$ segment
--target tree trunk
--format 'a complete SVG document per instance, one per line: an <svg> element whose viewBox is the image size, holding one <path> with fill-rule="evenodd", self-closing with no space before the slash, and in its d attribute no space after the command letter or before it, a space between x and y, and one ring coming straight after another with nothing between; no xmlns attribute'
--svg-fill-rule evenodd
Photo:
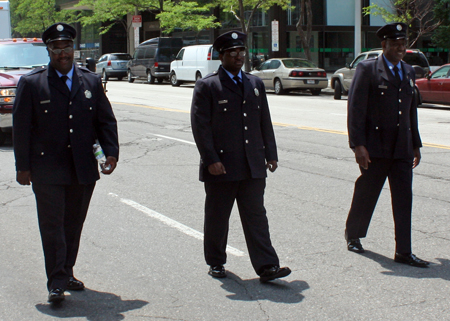
<svg viewBox="0 0 450 321"><path fill-rule="evenodd" d="M301 10L299 20L296 25L297 31L300 37L302 45L305 55L306 59L311 60L310 44L312 33L312 15L311 0L301 0L300 8ZM306 31L302 28L304 28L305 19L306 21Z"/></svg>

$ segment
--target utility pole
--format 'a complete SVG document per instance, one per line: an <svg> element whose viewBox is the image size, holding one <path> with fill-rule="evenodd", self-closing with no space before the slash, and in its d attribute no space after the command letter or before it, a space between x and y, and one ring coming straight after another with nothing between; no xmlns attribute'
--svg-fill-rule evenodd
<svg viewBox="0 0 450 321"><path fill-rule="evenodd" d="M354 43L354 57L356 57L361 51L361 27L362 13L361 0L355 0L355 22Z"/></svg>

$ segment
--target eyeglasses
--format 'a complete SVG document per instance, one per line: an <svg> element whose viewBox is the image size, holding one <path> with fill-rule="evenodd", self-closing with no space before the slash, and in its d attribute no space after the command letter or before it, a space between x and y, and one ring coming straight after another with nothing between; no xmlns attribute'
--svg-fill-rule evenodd
<svg viewBox="0 0 450 321"><path fill-rule="evenodd" d="M63 51L68 54L69 53L73 52L73 47L67 47L63 49L54 49L48 48L53 54L58 55L62 53Z"/></svg>
<svg viewBox="0 0 450 321"><path fill-rule="evenodd" d="M246 56L246 52L244 51L236 52L238 51L230 51L229 54L231 57L235 57L239 55L240 57L244 57Z"/></svg>

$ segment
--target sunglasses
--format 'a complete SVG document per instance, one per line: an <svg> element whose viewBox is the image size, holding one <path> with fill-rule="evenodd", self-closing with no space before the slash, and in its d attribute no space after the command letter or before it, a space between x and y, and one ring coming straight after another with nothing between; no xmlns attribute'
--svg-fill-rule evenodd
<svg viewBox="0 0 450 321"><path fill-rule="evenodd" d="M244 57L246 56L246 52L244 51L236 52L238 51L230 51L229 54L231 57L235 57L239 55L240 57Z"/></svg>
<svg viewBox="0 0 450 321"><path fill-rule="evenodd" d="M74 50L73 47L67 47L63 49L54 49L48 48L53 54L58 55L62 53L64 51L66 53L70 53Z"/></svg>

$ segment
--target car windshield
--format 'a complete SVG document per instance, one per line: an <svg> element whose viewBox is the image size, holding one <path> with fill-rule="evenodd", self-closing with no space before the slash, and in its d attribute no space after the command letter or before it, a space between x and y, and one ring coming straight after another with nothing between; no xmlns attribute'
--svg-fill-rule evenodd
<svg viewBox="0 0 450 321"><path fill-rule="evenodd" d="M46 45L42 43L17 43L13 44L0 44L0 67L25 67L32 68L38 66L47 65L49 61L48 53L46 49Z"/></svg>
<svg viewBox="0 0 450 321"><path fill-rule="evenodd" d="M131 58L132 57L128 54L113 54L115 55L111 55L111 60L130 60Z"/></svg>
<svg viewBox="0 0 450 321"><path fill-rule="evenodd" d="M317 66L312 62L307 60L297 59L289 59L285 60L282 60L283 63L286 68L296 68L300 67L309 68L317 68Z"/></svg>

